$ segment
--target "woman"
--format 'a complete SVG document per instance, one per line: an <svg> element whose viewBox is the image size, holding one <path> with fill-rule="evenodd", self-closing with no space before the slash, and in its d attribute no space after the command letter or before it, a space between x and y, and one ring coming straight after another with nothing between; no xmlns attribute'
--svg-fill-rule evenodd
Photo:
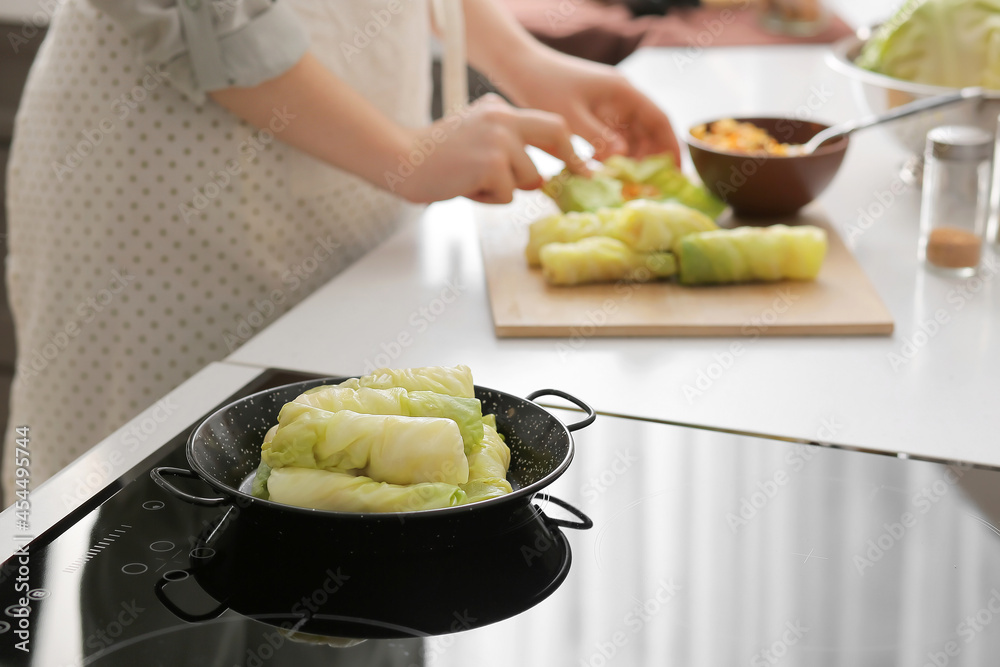
<svg viewBox="0 0 1000 667"><path fill-rule="evenodd" d="M580 61L542 47L490 0L442 0L437 7L449 53L446 71L461 72L462 28L468 36L468 59L524 110L491 96L466 108L453 103L444 119L429 123L431 14L427 0L214 0L67 0L55 17L29 78L18 115L10 164L8 284L20 350L4 459L6 501L13 499L13 442L17 426L30 429L32 487L44 480L206 364L223 356L389 235L401 219L405 203L427 203L462 195L483 202L509 202L515 188L537 188L542 180L524 150L534 144L584 171L569 142L573 132L590 141L603 154L678 151L667 117L612 69ZM123 449L138 444L123 437Z"/></svg>

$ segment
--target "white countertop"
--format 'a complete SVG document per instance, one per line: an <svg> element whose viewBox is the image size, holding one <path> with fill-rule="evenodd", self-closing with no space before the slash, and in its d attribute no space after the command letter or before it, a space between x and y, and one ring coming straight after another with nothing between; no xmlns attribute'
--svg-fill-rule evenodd
<svg viewBox="0 0 1000 667"><path fill-rule="evenodd" d="M909 190L897 196L881 217L848 243L897 322L893 337L497 339L493 333L474 216L514 214L516 207L485 210L461 199L432 206L417 224L410 225L235 352L228 360L246 364L355 375L378 365L409 366L466 363L473 368L477 383L520 394L549 385L574 393L604 412L934 458L1000 466L1000 448L993 445L1000 381L1000 290L991 281L952 281L926 273L916 261L919 194ZM676 65L680 49L643 50L624 63L625 72L669 111L677 129L720 114L801 112L832 122L859 114L849 83L824 64L825 47L709 48L681 68ZM878 127L856 136L841 171L820 201L845 240L859 213L891 189L905 153ZM926 337L919 326L942 312L948 322ZM725 355L738 342L742 351L730 361ZM686 386L705 390L695 396Z"/></svg>

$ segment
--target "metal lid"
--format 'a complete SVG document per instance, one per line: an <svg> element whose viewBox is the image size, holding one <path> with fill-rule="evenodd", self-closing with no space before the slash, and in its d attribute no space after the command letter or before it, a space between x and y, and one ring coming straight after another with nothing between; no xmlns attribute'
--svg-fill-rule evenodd
<svg viewBox="0 0 1000 667"><path fill-rule="evenodd" d="M990 158L993 148L993 135L977 127L952 125L933 128L927 135L927 151L929 155L942 160L957 161L971 161L986 160Z"/></svg>

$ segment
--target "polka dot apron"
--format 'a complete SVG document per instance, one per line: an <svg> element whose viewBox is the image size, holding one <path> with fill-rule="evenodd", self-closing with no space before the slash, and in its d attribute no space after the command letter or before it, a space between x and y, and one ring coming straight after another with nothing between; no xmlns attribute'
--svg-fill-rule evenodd
<svg viewBox="0 0 1000 667"><path fill-rule="evenodd" d="M31 485L35 487L212 360L219 360L393 232L401 217L402 204L392 196L280 143L280 131L295 119L276 107L267 127L257 130L210 102L199 109L170 86L161 72L138 63L126 33L83 0L67 0L58 12L30 76L18 114L9 170L9 248L7 279L19 350L2 470L7 504L13 500L14 428L30 427ZM425 0L408 0L390 21L368 25L386 1L287 0L308 32L313 54L395 120L411 127L428 122L430 87L430 21ZM136 445L124 437L123 451Z"/></svg>

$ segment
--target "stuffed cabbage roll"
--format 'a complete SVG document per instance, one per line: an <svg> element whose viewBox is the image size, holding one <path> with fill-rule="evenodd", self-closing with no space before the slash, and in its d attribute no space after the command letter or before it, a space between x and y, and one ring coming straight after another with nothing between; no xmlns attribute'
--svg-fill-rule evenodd
<svg viewBox="0 0 1000 667"><path fill-rule="evenodd" d="M407 369L379 369L359 379L360 386L381 389L400 387L409 391L429 391L459 397L471 398L475 396L471 370L468 366L459 365L454 367L426 367Z"/></svg>
<svg viewBox="0 0 1000 667"><path fill-rule="evenodd" d="M645 200L635 200L625 205L607 235L618 239L634 250L641 253L676 251L681 239L691 233L719 229L714 220L699 211L676 202L661 202Z"/></svg>
<svg viewBox="0 0 1000 667"><path fill-rule="evenodd" d="M484 439L476 445L468 455L469 469L469 482L479 479L495 477L505 478L510 462L510 450L499 434L492 426L486 425L484 429Z"/></svg>
<svg viewBox="0 0 1000 667"><path fill-rule="evenodd" d="M367 415L345 410L334 412L299 404L295 418L279 426L271 441L262 445L262 461L272 468L295 467L360 472L378 481L399 484L426 482L467 483L469 469L462 438L457 424L452 419L387 415Z"/></svg>
<svg viewBox="0 0 1000 667"><path fill-rule="evenodd" d="M379 482L365 476L356 476L345 472L320 470L312 468L284 467L274 469L268 478L267 490L271 500L300 507L334 511L371 513L376 512L401 512L445 508L461 504L466 501L466 493L456 485L445 483L422 483L403 485Z"/></svg>
<svg viewBox="0 0 1000 667"><path fill-rule="evenodd" d="M672 253L638 253L619 240L601 236L595 236L572 243L552 243L543 247L540 254L543 274L549 284L562 286L601 282L629 281L642 282L673 276L676 272L676 262Z"/></svg>
<svg viewBox="0 0 1000 667"><path fill-rule="evenodd" d="M495 419L485 425L483 440L468 454L469 468L469 481L459 486L467 493L467 502L474 502L511 493L512 489L506 477L510 462L510 450L500 435L495 429Z"/></svg>
<svg viewBox="0 0 1000 667"><path fill-rule="evenodd" d="M279 415L279 424L284 424L296 418L303 410L301 406L311 406L331 412L346 410L364 414L395 415L421 417L439 417L453 420L458 424L466 450L483 438L481 403L478 399L453 396L429 391L410 391L397 387L386 389L375 389L368 387L354 389L342 386L322 386L304 393L283 407Z"/></svg>
<svg viewBox="0 0 1000 667"><path fill-rule="evenodd" d="M634 200L617 209L604 209L591 213L571 213L560 216L552 216L533 222L529 228L529 240L525 254L530 266L540 266L540 249L551 243L569 243L596 236L603 236L618 239L635 251L644 253L674 251L680 239L687 234L719 228L712 219L698 211L678 203L643 200Z"/></svg>
<svg viewBox="0 0 1000 667"><path fill-rule="evenodd" d="M773 225L768 227L743 227L732 230L720 230L689 235L681 240L678 256L680 282L687 285L760 281L773 281L785 279L814 280L820 271L827 247L826 232L821 228L806 225L794 227Z"/></svg>
<svg viewBox="0 0 1000 667"><path fill-rule="evenodd" d="M529 266L535 267L540 266L539 250L545 245L557 242L568 243L594 236L607 236L609 231L618 215L618 209L603 209L598 212L558 214L534 221L529 227L529 239L525 254Z"/></svg>

